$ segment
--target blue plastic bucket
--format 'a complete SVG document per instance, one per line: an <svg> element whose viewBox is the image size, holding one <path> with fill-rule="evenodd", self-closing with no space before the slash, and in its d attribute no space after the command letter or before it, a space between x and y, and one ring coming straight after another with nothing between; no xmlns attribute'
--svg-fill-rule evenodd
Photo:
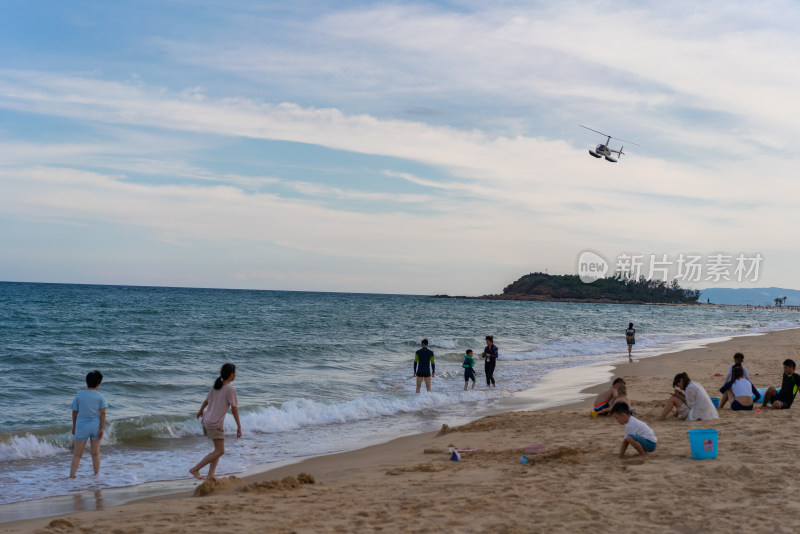
<svg viewBox="0 0 800 534"><path fill-rule="evenodd" d="M755 398L754 397L754 401L763 403L763 399L765 394L768 389L769 388L763 387L765 388L757 388L757 389L759 393L759 397ZM776 392L779 393L781 388L777 388Z"/></svg>
<svg viewBox="0 0 800 534"><path fill-rule="evenodd" d="M690 440L692 459L711 459L717 457L718 433L717 429L695 429L686 431Z"/></svg>
<svg viewBox="0 0 800 534"><path fill-rule="evenodd" d="M711 400L714 406L714 407L718 409L719 407L720 398L716 397L711 397Z"/></svg>

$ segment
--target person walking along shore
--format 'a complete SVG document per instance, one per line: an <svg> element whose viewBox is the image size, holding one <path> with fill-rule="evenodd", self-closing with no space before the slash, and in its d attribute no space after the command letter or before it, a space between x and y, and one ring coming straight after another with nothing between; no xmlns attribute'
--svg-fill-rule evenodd
<svg viewBox="0 0 800 534"><path fill-rule="evenodd" d="M633 323L629 323L628 329L626 329L625 334L627 344L628 352L629 362L632 362L632 348L635 343L635 330L633 326Z"/></svg>

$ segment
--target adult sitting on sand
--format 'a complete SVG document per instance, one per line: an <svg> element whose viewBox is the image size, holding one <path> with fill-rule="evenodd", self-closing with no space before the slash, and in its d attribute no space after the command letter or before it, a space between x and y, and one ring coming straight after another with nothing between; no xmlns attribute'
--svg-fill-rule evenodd
<svg viewBox="0 0 800 534"><path fill-rule="evenodd" d="M675 376L673 383L675 390L668 400L663 412L657 420L663 421L672 410L676 410L675 416L687 421L700 420L710 420L719 418L717 411L705 389L699 383L691 381L687 373L683 372Z"/></svg>
<svg viewBox="0 0 800 534"><path fill-rule="evenodd" d="M743 365L734 365L732 369L732 379L724 384L719 391L724 394L720 402L719 408L723 409L726 399L730 396L734 397L730 408L735 411L749 410L753 410L754 400L753 394L757 399L760 395L753 384L745 377Z"/></svg>
<svg viewBox="0 0 800 534"><path fill-rule="evenodd" d="M773 386L769 388L764 395L763 405L765 406L772 402L773 409L786 409L790 408L797 393L800 386L800 376L795 371L796 366L794 360L788 359L783 362L784 372L781 389L779 393Z"/></svg>
<svg viewBox="0 0 800 534"><path fill-rule="evenodd" d="M732 375L734 367L738 365L743 369L744 376L749 382L750 378L748 370L743 364L744 356L741 352L738 352L733 355L734 363L730 368L724 380L724 384L732 381L733 377ZM720 400L719 408L723 408L726 403L733 400L733 392L729 389L727 389ZM757 401L760 394L756 397Z"/></svg>

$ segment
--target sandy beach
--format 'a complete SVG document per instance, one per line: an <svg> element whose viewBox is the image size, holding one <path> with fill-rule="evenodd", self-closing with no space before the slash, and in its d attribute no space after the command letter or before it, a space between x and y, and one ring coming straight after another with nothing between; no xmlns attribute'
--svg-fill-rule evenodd
<svg viewBox="0 0 800 534"><path fill-rule="evenodd" d="M168 495L102 510L0 524L0 532L99 532L122 533L191 532L647 532L787 532L793 529L800 506L795 495L798 486L797 436L800 431L800 408L746 412L720 411L720 419L711 422L655 421L672 389L672 376L683 371L715 395L735 352L742 351L753 382L757 387L779 386L784 358L800 359L800 329L743 337L617 366L612 377L624 377L638 417L650 425L658 436L658 450L642 459L629 449L626 459L617 458L624 428L612 418L590 418L593 395L573 404L547 410L507 412L486 417L465 425L407 437L364 449L315 458L245 478L231 477L199 483L194 494ZM711 427L720 431L718 459L692 460L686 430ZM527 465L519 462L525 446L545 443L547 452L531 456ZM460 463L448 460L447 447L478 450L463 453ZM609 387L603 383L586 391L593 394Z"/></svg>

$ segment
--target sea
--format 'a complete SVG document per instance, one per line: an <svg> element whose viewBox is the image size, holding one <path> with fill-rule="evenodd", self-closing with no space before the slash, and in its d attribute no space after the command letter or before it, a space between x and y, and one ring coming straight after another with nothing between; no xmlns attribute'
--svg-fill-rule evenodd
<svg viewBox="0 0 800 534"><path fill-rule="evenodd" d="M358 448L467 421L492 413L535 390L549 372L628 360L624 331L632 321L638 333L633 357L638 359L726 338L800 326L800 314L773 309L473 300L403 295L19 283L0 283L0 505L72 495L77 509L84 496L111 495L115 489L146 487L178 480L176 488L192 487L188 469L213 448L194 417L224 363L234 363L243 437L236 439L232 415L226 421L226 453L220 461L216 476L246 473L306 457ZM76 392L85 387L85 375L96 368L105 375L100 390L108 400L106 435L101 446L102 471L93 477L90 456L85 454L76 479L68 479L72 445L70 405ZM481 353L486 335L493 335L499 350L495 388L486 387L482 363L477 364L478 387L463 392L463 355L466 349ZM435 354L436 373L431 392L414 393L413 357L425 337Z"/></svg>

